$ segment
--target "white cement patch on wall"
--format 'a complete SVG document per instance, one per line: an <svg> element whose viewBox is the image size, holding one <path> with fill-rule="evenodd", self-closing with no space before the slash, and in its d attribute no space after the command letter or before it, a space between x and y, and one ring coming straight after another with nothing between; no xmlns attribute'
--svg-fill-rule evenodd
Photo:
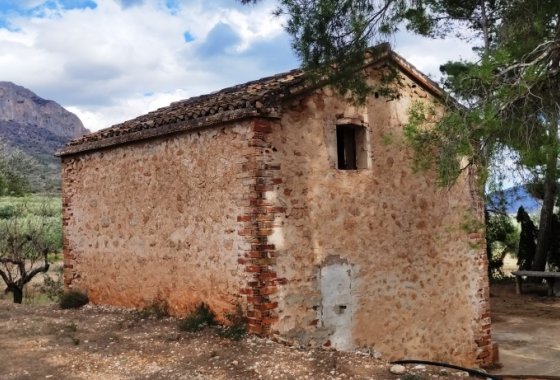
<svg viewBox="0 0 560 380"><path fill-rule="evenodd" d="M350 265L345 263L333 263L321 268L320 273L320 286L322 298L321 311L321 319L323 326L332 331L330 338L332 347L341 350L348 350L353 348L352 335L353 298L352 297L352 269Z"/></svg>

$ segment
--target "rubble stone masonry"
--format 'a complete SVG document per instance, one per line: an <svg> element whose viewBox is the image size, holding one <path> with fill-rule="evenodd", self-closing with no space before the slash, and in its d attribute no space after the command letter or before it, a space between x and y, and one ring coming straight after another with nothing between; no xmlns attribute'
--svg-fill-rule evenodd
<svg viewBox="0 0 560 380"><path fill-rule="evenodd" d="M465 172L451 189L438 187L434 172L413 172L412 153L406 146L403 130L410 106L415 102L432 102L433 94L403 74L399 97L391 100L375 94L362 106L353 105L326 87L285 102L282 112L235 121L136 142L63 156L64 277L66 286L87 291L92 302L140 308L165 301L173 314L183 315L199 302L205 302L220 315L241 303L251 332L303 344L328 346L344 350L367 348L377 351L386 359L412 358L445 361L468 366L492 364L492 354L487 267L482 227L483 211L474 171ZM338 168L337 125L355 129L358 170L343 170Z"/></svg>
<svg viewBox="0 0 560 380"><path fill-rule="evenodd" d="M220 128L205 129L192 132L63 158L63 188L65 283L68 287L86 290L92 302L140 308L162 301L169 305L172 313L182 315L199 302L205 301L217 312L232 309L236 303L243 303L239 290L246 287L249 276L244 265L238 264L238 253L245 240L238 232L238 216L243 214L237 200L245 195L246 187L240 153L248 149L250 126L247 121Z"/></svg>
<svg viewBox="0 0 560 380"><path fill-rule="evenodd" d="M341 349L372 348L388 359L414 358L444 361L467 365L488 365L492 362L488 295L488 285L479 193L475 183L464 174L451 190L438 187L434 173L413 173L412 153L405 145L403 131L409 108L416 101L429 102L434 98L409 78L404 77L400 98L391 100L373 95L364 106L354 106L342 100L327 88L287 105L279 125L270 136L276 159L280 164L281 183L272 198L286 211L279 221L283 229L267 240L274 246L276 258L275 275L289 280L275 295L278 321L272 325L272 333L301 343L330 346ZM363 141L358 143L363 166L355 170L337 170L336 126L350 124L356 126Z"/></svg>

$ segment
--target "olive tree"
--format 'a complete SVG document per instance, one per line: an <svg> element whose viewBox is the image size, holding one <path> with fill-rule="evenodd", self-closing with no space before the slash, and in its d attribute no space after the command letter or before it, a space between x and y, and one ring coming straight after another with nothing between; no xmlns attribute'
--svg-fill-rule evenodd
<svg viewBox="0 0 560 380"><path fill-rule="evenodd" d="M5 293L12 293L14 303L22 303L24 287L38 274L46 272L49 268L49 261L48 254L60 248L61 242L60 216L57 210L48 204L32 205L21 203L14 205L7 204L9 212L4 212L0 221L0 275L6 286Z"/></svg>

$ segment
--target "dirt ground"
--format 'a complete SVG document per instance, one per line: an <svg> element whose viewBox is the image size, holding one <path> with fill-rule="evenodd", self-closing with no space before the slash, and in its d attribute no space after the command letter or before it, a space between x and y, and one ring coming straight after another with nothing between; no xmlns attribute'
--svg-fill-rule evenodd
<svg viewBox="0 0 560 380"><path fill-rule="evenodd" d="M288 346L252 336L237 342L219 336L216 331L209 328L201 332L193 333L181 332L177 327L177 321L171 318L159 319L120 309L87 305L79 310L60 310L54 305L14 305L7 300L0 300L0 379L246 379L396 379L400 377L389 372L390 365L367 354L345 353L322 349L306 349ZM414 379L430 379L434 378L459 379L464 373L454 371L440 372L440 368L409 365L407 373L419 375Z"/></svg>
<svg viewBox="0 0 560 380"><path fill-rule="evenodd" d="M522 375L549 375L560 376L560 298L546 296L546 287L541 285L524 284L524 293L520 295L515 294L515 285L512 281L508 283L491 286L491 304L493 328L493 340L499 344L500 352L500 361L504 367L500 370L493 372L499 374Z"/></svg>
<svg viewBox="0 0 560 380"><path fill-rule="evenodd" d="M13 305L9 299L0 299L0 379L246 379L395 379L404 377L389 373L390 364L364 353L342 353L331 350L291 347L268 340L252 336L237 342L219 336L215 330L209 329L196 333L183 332L178 329L176 320L171 318L158 319L154 316L116 308L88 305L78 310L61 310L54 304L30 305ZM496 374L525 375L560 375L560 298L545 297L546 288L528 285L526 294L516 296L513 282L491 286L494 338L500 344L500 360L504 368L492 372ZM466 374L452 370L444 371L437 367L407 365L408 379L457 379Z"/></svg>

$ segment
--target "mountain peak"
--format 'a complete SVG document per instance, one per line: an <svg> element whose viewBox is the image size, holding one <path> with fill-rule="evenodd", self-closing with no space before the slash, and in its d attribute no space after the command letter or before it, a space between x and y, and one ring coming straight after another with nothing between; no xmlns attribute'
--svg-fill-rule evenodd
<svg viewBox="0 0 560 380"><path fill-rule="evenodd" d="M60 177L60 160L54 156L55 151L61 148L70 140L89 132L76 115L68 111L54 101L44 99L28 89L11 82L0 81L0 142L9 149L15 149L32 158L38 165L31 165L37 168L29 168L24 174L30 185L32 191L48 192L59 191Z"/></svg>
<svg viewBox="0 0 560 380"><path fill-rule="evenodd" d="M41 98L33 92L12 82L0 81L0 122L7 122L16 123L25 126L33 126L45 129L57 136L64 139L72 139L89 132L83 125L79 118L74 114L68 111L54 101Z"/></svg>

